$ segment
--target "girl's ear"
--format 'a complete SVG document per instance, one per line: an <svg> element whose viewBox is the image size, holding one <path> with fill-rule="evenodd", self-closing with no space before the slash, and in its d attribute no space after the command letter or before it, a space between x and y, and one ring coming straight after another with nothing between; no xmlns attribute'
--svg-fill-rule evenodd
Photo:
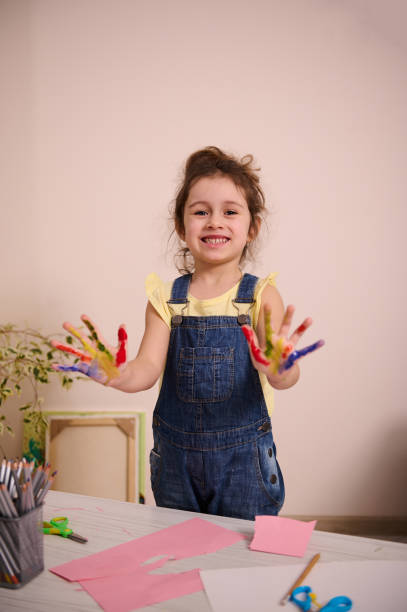
<svg viewBox="0 0 407 612"><path fill-rule="evenodd" d="M185 240L185 228L182 226L181 228L178 223L177 223L175 227L175 230L179 238L183 241Z"/></svg>
<svg viewBox="0 0 407 612"><path fill-rule="evenodd" d="M256 238L259 233L262 221L260 217L256 216L255 221L252 221L249 229L247 242L251 242L252 241Z"/></svg>

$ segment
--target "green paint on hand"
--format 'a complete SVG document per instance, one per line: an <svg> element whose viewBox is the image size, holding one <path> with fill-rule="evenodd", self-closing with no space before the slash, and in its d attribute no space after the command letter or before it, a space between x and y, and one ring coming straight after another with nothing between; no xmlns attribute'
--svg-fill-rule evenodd
<svg viewBox="0 0 407 612"><path fill-rule="evenodd" d="M273 345L272 340L273 331L271 325L271 314L269 310L265 310L264 313L265 330L266 340L266 347L264 353L266 357L270 359L273 349Z"/></svg>

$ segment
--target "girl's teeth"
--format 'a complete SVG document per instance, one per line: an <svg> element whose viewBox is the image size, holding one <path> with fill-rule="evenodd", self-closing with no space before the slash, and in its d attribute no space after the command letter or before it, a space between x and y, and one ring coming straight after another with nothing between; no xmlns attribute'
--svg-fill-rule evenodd
<svg viewBox="0 0 407 612"><path fill-rule="evenodd" d="M228 240L224 238L218 238L214 239L210 238L205 238L204 241L211 244L217 244L226 243Z"/></svg>

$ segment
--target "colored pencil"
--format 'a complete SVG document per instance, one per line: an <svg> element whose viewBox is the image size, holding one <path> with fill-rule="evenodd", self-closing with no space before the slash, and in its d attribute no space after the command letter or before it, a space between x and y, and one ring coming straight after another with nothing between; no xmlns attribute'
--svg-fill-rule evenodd
<svg viewBox="0 0 407 612"><path fill-rule="evenodd" d="M19 529L31 529L31 519L24 520L20 528L19 519L42 505L45 497L55 478L56 471L49 476L51 467L49 463L39 466L35 469L34 461L28 462L25 458L8 460L5 456L0 462L0 582L7 583L12 586L17 584L26 582L29 578L22 569L36 564L37 560L30 546L21 546L20 540L17 536Z"/></svg>
<svg viewBox="0 0 407 612"><path fill-rule="evenodd" d="M285 605L293 592L298 586L300 586L306 577L320 558L320 552L312 558L304 570L297 579L291 587L286 594L280 601L280 605Z"/></svg>

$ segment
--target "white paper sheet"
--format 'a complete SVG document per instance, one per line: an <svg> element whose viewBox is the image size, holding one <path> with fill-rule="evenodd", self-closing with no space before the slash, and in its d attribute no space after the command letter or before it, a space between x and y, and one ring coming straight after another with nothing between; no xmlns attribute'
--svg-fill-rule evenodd
<svg viewBox="0 0 407 612"><path fill-rule="evenodd" d="M401 561L367 561L331 562L326 563L319 561L305 580L304 584L310 586L316 594L318 603L325 604L334 596L347 595L353 602L352 611L359 612L402 612L407 609L407 562ZM202 570L200 574L213 612L296 612L300 609L291 601L283 608L279 602L304 569L305 564L296 565L213 570Z"/></svg>

